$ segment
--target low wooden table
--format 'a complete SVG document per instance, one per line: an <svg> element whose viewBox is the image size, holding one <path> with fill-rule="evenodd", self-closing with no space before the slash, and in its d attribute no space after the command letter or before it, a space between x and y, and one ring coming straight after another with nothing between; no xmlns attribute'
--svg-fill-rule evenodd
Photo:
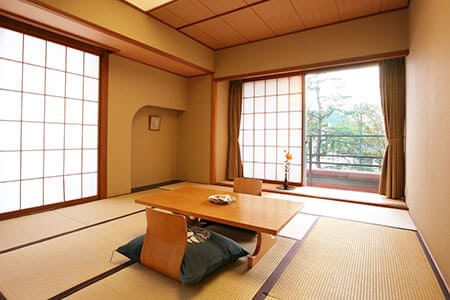
<svg viewBox="0 0 450 300"><path fill-rule="evenodd" d="M195 217L241 228L255 231L257 234L257 244L254 253L248 257L248 265L250 268L254 266L276 242L276 236L282 229L300 210L303 206L303 203L285 200L281 200L268 197L243 194L211 189L192 187L186 187L166 192L159 193L138 199L134 202L141 204L167 210L184 215ZM214 194L229 194L235 197L237 200L227 205L219 205L210 203L207 197Z"/></svg>

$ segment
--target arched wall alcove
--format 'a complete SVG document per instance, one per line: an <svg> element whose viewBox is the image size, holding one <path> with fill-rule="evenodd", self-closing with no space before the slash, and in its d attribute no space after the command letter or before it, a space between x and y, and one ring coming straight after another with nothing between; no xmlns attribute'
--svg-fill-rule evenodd
<svg viewBox="0 0 450 300"><path fill-rule="evenodd" d="M188 89L188 79L172 74L114 55L110 55L108 86L108 118L107 159L107 186L108 196L120 195L129 193L131 189L131 139L133 120L139 110L148 106L165 108L162 110L175 111L183 111L187 109ZM161 124L161 130L166 130L164 118Z"/></svg>
<svg viewBox="0 0 450 300"><path fill-rule="evenodd" d="M178 130L178 112L174 110L145 106L138 110L134 116L131 128L131 188L143 187L157 183L174 180L178 178L177 168ZM150 115L160 117L160 125L159 130L149 130Z"/></svg>

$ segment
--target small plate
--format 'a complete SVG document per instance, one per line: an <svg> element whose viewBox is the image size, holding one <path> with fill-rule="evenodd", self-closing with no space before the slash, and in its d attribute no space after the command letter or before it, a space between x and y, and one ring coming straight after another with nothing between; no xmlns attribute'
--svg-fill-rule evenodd
<svg viewBox="0 0 450 300"><path fill-rule="evenodd" d="M223 205L228 204L234 201L235 201L235 197L227 194L217 194L215 195L210 195L208 198L211 203L216 204Z"/></svg>

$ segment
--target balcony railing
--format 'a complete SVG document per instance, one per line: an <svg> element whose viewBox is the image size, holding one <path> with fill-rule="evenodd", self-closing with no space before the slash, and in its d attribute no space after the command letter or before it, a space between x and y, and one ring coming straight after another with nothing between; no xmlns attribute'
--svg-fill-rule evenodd
<svg viewBox="0 0 450 300"><path fill-rule="evenodd" d="M337 188L341 185L350 189L354 185L356 190L360 190L375 191L378 185L379 175L385 147L385 139L384 135L307 135L307 175L308 185L319 186L330 185Z"/></svg>

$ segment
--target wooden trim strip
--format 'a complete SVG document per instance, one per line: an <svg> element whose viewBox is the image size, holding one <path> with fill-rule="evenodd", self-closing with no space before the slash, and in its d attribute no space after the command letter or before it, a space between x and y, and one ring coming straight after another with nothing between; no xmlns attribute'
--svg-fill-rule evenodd
<svg viewBox="0 0 450 300"><path fill-rule="evenodd" d="M266 280L258 291L253 298L257 300L265 299L266 297L279 279L284 271L292 260L311 231L316 224L319 218L317 218L308 230L304 237L300 240L296 240L294 244L285 255L268 278Z"/></svg>
<svg viewBox="0 0 450 300"><path fill-rule="evenodd" d="M216 135L217 101L217 83L214 79L214 75L211 75L211 96L210 129L210 184L215 184L217 180L216 179L216 156L217 152L216 141Z"/></svg>
<svg viewBox="0 0 450 300"><path fill-rule="evenodd" d="M438 268L420 232L417 229L416 234L420 244L431 267L441 289L445 299L450 299L450 295L449 288L446 284L441 273Z"/></svg>
<svg viewBox="0 0 450 300"><path fill-rule="evenodd" d="M75 40L71 38L64 36L60 35L56 33L17 21L0 15L0 25L6 28L26 34L30 35L66 46L76 48L83 51L99 55L106 51L101 48L87 44L81 41Z"/></svg>
<svg viewBox="0 0 450 300"><path fill-rule="evenodd" d="M12 30L35 36L47 40L75 48L80 50L98 55L106 51L118 50L102 44L91 42L87 43L85 38L79 37L75 37L75 35L70 35L60 30L56 30L42 24L37 21L32 21L20 16L7 12L4 17L4 11L0 11L0 25Z"/></svg>
<svg viewBox="0 0 450 300"><path fill-rule="evenodd" d="M128 261L111 269L91 278L76 285L54 296L49 298L49 300L56 300L63 299L89 286L124 269L134 264L135 262L131 260Z"/></svg>
<svg viewBox="0 0 450 300"><path fill-rule="evenodd" d="M0 254L2 254L17 250L26 247L33 245L50 240L63 236L77 232L83 230L96 226L111 222L120 219L136 214L146 211L143 209L120 216L109 219L92 224L81 227L65 232L61 233L51 236L34 241L30 242L20 245L5 249L0 251Z"/></svg>
<svg viewBox="0 0 450 300"><path fill-rule="evenodd" d="M109 81L108 77L109 71L109 54L104 53L100 55L100 79L99 112L99 123L98 156L98 188L97 192L100 198L107 198L107 158L108 142L107 138L108 118L108 91Z"/></svg>
<svg viewBox="0 0 450 300"><path fill-rule="evenodd" d="M399 51L382 53L371 55L348 58L303 65L274 69L265 71L245 73L241 74L214 78L217 81L223 81L243 79L244 80L256 80L252 77L261 78L270 78L270 76L281 76L294 74L298 74L315 71L321 71L346 66L354 66L374 62L378 62L383 60L409 56L409 49Z"/></svg>
<svg viewBox="0 0 450 300"><path fill-rule="evenodd" d="M201 23L214 19L233 13L247 8L250 8L256 5L269 1L270 0L260 0L260 1L245 5L232 10L227 11L219 14L216 14L210 17L203 19L175 28L178 31L183 29L187 27L193 26L197 24ZM208 9L210 8L205 5Z"/></svg>
<svg viewBox="0 0 450 300"><path fill-rule="evenodd" d="M301 128L302 136L301 138L302 140L301 152L302 150L301 159L301 186L305 186L305 172L306 174L305 157L306 150L305 148L306 132L307 128L306 127L306 100L305 93L306 95L305 86L305 74L301 74L301 93L302 117L302 130Z"/></svg>

